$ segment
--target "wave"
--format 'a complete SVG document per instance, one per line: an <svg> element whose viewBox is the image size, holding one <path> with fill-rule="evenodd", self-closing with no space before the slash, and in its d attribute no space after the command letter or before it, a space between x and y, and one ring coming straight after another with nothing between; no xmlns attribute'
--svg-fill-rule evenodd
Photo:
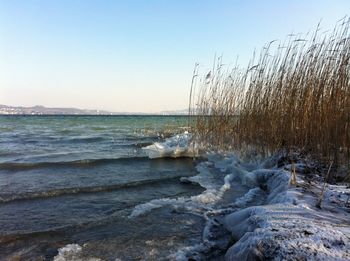
<svg viewBox="0 0 350 261"><path fill-rule="evenodd" d="M81 222L77 222L70 224L53 226L53 227L46 228L35 230L18 230L7 232L2 232L0 236L0 244L10 244L17 241L25 239L29 239L41 237L50 237L48 238L57 237L65 237L68 231L70 232L84 228L86 229L100 226L112 222L116 219L120 218L119 213L123 211L127 210L131 207L124 208L126 209L116 211L111 215L93 220L89 220Z"/></svg>
<svg viewBox="0 0 350 261"><path fill-rule="evenodd" d="M0 157L11 157L21 155L20 153L14 152L10 152L12 151L8 152L4 151L5 152L0 151Z"/></svg>
<svg viewBox="0 0 350 261"><path fill-rule="evenodd" d="M60 140L56 142L63 143L67 142L70 143L78 143L95 142L100 142L105 140L105 137L93 136L77 136L79 137L74 137L68 138L61 140Z"/></svg>
<svg viewBox="0 0 350 261"><path fill-rule="evenodd" d="M152 145L154 143L152 142L137 142L139 143L134 143L134 146L141 148L145 147L146 146Z"/></svg>
<svg viewBox="0 0 350 261"><path fill-rule="evenodd" d="M169 138L166 138L164 142L156 142L153 144L142 148L150 158L159 158L170 157L174 158L181 157L194 157L199 156L199 151L197 145L192 141L192 136L193 135L186 131L184 133L173 136Z"/></svg>
<svg viewBox="0 0 350 261"><path fill-rule="evenodd" d="M45 198L56 197L66 195L80 194L91 193L105 192L129 188L161 184L165 182L176 182L180 180L181 176L177 176L175 177L169 177L157 179L153 179L133 181L127 183L123 183L108 185L96 186L84 187L80 187L64 188L45 191L28 192L15 194L0 194L0 203L4 203L14 201L25 200L40 199Z"/></svg>
<svg viewBox="0 0 350 261"><path fill-rule="evenodd" d="M127 134L121 136L119 132L117 136L113 133L106 133L102 136L98 135L85 135L68 137L64 137L58 136L54 138L54 141L58 143L90 143L108 141L118 141L122 143L126 141L127 142L131 142L135 143L147 141L154 141L159 139L159 135L149 135L143 136Z"/></svg>
<svg viewBox="0 0 350 261"><path fill-rule="evenodd" d="M126 157L124 158L111 158L89 159L84 159L72 161L45 162L33 162L29 163L25 162L8 162L0 163L0 170L8 170L15 171L35 169L39 168L60 167L90 167L104 164L120 162L128 162L138 160L150 160L146 157Z"/></svg>
<svg viewBox="0 0 350 261"><path fill-rule="evenodd" d="M146 146L152 145L154 143L150 141L143 141L145 142L140 142L128 143L120 144L117 146L127 147L131 147L142 148Z"/></svg>

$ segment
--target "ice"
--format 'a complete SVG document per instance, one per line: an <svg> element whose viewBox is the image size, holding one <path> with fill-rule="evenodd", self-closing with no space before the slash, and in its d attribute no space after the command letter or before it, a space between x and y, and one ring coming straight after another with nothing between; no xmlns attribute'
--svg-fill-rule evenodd
<svg viewBox="0 0 350 261"><path fill-rule="evenodd" d="M101 261L101 259L97 258L91 258L93 257L87 258L82 256L82 248L80 245L76 244L69 244L59 249L58 250L58 256L57 254L54 258L54 261Z"/></svg>
<svg viewBox="0 0 350 261"><path fill-rule="evenodd" d="M350 187L346 185L328 185L326 190L325 193L325 199L332 203L335 203L343 207L349 206L350 202Z"/></svg>
<svg viewBox="0 0 350 261"><path fill-rule="evenodd" d="M182 181L187 181L197 183L207 190L199 195L191 197L191 200L200 204L213 204L219 201L223 196L225 192L231 188L231 182L233 178L233 174L224 175L224 183L222 186L222 181L220 177L216 174L212 174L209 169L213 166L207 162L199 163L197 167L198 175L192 177L186 178L182 178Z"/></svg>
<svg viewBox="0 0 350 261"><path fill-rule="evenodd" d="M321 210L315 207L323 186L322 182L316 180L312 182L306 181L302 175L310 171L309 165L298 162L292 165L281 161L282 155L277 154L265 159L251 157L248 161L243 161L233 154L207 154L207 161L199 163L197 167L198 174L192 177L181 178L182 182L199 183L205 190L202 194L187 198L155 200L135 207L130 217L134 217L165 205L172 205L203 216L206 221L202 241L190 246L184 247L176 251L168 258L172 260L199 260L209 258L214 252L225 256L226 260L350 260L350 225L349 204L350 188L345 185L326 185ZM186 133L166 140L164 143L157 143L145 148L150 157L162 157L192 156L194 151L190 151L191 134ZM231 190L233 182L249 188L246 194L225 205L219 205L226 192ZM297 182L300 186L290 186L291 172L295 169L297 176Z"/></svg>
<svg viewBox="0 0 350 261"><path fill-rule="evenodd" d="M163 142L155 142L154 144L141 148L148 154L149 158L153 158L172 157L174 158L179 157L193 157L199 154L197 145L195 143L192 139L192 135L186 131L182 134L179 134L175 136L168 138Z"/></svg>
<svg viewBox="0 0 350 261"><path fill-rule="evenodd" d="M259 207L249 207L233 213L229 215L225 218L225 226L232 234L233 239L237 241L244 236L247 232L253 232L256 228L260 227L264 227L264 220L262 217L265 213L264 209Z"/></svg>
<svg viewBox="0 0 350 261"><path fill-rule="evenodd" d="M263 203L265 200L265 192L261 189L257 187L249 190L244 196L237 199L235 201L233 205L234 206L239 208L243 208L249 205L254 204L258 205L263 204Z"/></svg>
<svg viewBox="0 0 350 261"><path fill-rule="evenodd" d="M196 196L192 196L191 199L196 202L203 204L212 204L218 202L223 196L225 192L231 188L231 187L230 183L233 177L233 175L229 174L224 177L224 185L223 185L218 189L212 188L211 186L207 186L207 190L205 191L201 194ZM195 178L191 179L195 181Z"/></svg>
<svg viewBox="0 0 350 261"><path fill-rule="evenodd" d="M262 259L285 260L347 260L350 256L349 239L339 230L330 223L322 219L316 220L317 215L311 211L300 206L280 204L274 204L274 205L251 207L231 214L226 217L226 226L232 233L234 239L238 240L234 245L230 247L225 256L226 260L257 260Z"/></svg>
<svg viewBox="0 0 350 261"><path fill-rule="evenodd" d="M305 193L302 188L291 187L289 184L290 172L283 169L274 168L272 169L259 169L249 172L248 178L255 181L258 186L263 186L267 193L266 202L261 206L255 206L241 209L226 216L224 220L224 225L231 233L233 239L238 241L230 247L225 256L225 260L258 260L263 259L284 260L288 259L299 260L348 260L350 256L350 239L344 232L344 227L349 227L349 223L344 223L340 217L314 208L315 198ZM333 194L343 202L346 198L347 188L343 186L328 186L329 188L325 194L325 201L329 201ZM259 193L258 188L249 191L242 199L238 199L237 202L242 201L241 208L244 206L245 200L249 200L249 195L253 196ZM241 181L245 183L245 178L240 176L241 172L237 172ZM298 165L298 171L303 171L303 167Z"/></svg>
<svg viewBox="0 0 350 261"><path fill-rule="evenodd" d="M80 255L82 248L80 245L76 244L69 244L63 247L58 250L58 255L54 257L54 261L61 261L72 260L76 259L78 255Z"/></svg>
<svg viewBox="0 0 350 261"><path fill-rule="evenodd" d="M261 162L243 162L233 155L209 155L208 162L200 163L197 169L201 172L196 176L186 179L200 184L208 189L200 195L190 198L200 204L208 204L214 207L203 214L208 220L203 232L203 243L183 248L175 253L178 260L186 260L190 257L195 260L206 257L214 251L225 251L225 260L262 260L266 259L279 260L350 260L350 221L348 211L344 211L340 207L349 207L349 186L341 186L327 185L324 197L325 209L319 210L314 206L323 183L314 184L317 193L307 193L304 188L305 182L300 174L296 180L304 186L293 187L289 183L292 165L277 166L278 155ZM232 182L237 182L250 188L246 194L225 207L215 209L215 205L225 192L230 190ZM226 175L224 177L225 184L218 188L210 175L209 168L213 166ZM230 233L232 239L236 242L225 249L225 242L224 231L220 226L221 223ZM298 163L293 166L298 174L308 170L305 164ZM337 205L330 208L329 203L336 203Z"/></svg>
<svg viewBox="0 0 350 261"><path fill-rule="evenodd" d="M183 182L187 182L196 183L206 189L205 191L198 195L187 198L182 197L173 199L169 198L156 199L146 203L135 206L135 207L129 217L132 218L142 215L154 209L160 208L167 205L171 205L174 207L181 205L181 206L194 211L199 208L199 209L203 209L209 208L214 204L221 200L225 192L231 188L231 183L234 176L231 174L223 175L224 184L222 184L222 178L209 172L209 167L212 165L207 162L201 162L197 167L198 174L194 176L190 177L182 177L180 180Z"/></svg>
<svg viewBox="0 0 350 261"><path fill-rule="evenodd" d="M135 218L161 207L170 206L178 211L183 211L202 216L206 222L203 231L202 241L176 250L166 258L170 260L195 260L210 259L214 260L218 256L223 256L227 260L350 260L350 239L349 196L350 188L345 185L326 185L321 211L315 207L318 197L323 186L322 182L315 181L309 184L300 173L305 173L305 165L297 163L294 166L297 172L299 186L291 186L289 182L291 175L292 165L277 166L277 155L264 161L254 161L244 162L234 155L228 155L208 154L208 161L199 163L197 167L198 175L180 178L182 182L198 183L206 190L200 194L190 197L156 199L147 203L136 206L128 218ZM72 244L60 249L54 261L73 260L81 260L81 246ZM221 201L227 193L234 188L233 183L248 187L248 191L242 196L227 203ZM164 151L168 148L174 148L169 140L167 146L153 144ZM175 155L173 150L168 149L168 155Z"/></svg>

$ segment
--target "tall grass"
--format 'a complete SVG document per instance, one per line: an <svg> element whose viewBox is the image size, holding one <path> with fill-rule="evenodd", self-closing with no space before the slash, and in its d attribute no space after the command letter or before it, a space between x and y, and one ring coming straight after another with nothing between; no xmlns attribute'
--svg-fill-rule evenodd
<svg viewBox="0 0 350 261"><path fill-rule="evenodd" d="M215 59L214 66L211 71L199 79L196 89L196 97L190 101L190 107L195 105L196 118L194 131L198 139L207 147L218 150L244 150L251 148L264 155L281 150L306 153L328 162L332 161L334 166L340 163L349 167L350 161L350 40L349 29L350 19L346 17L339 21L333 31L322 33L319 25L314 33L302 37L298 35L289 35L284 42L272 41L262 48L259 54L255 52L247 68L243 69L237 66L229 70L223 66L221 57Z"/></svg>

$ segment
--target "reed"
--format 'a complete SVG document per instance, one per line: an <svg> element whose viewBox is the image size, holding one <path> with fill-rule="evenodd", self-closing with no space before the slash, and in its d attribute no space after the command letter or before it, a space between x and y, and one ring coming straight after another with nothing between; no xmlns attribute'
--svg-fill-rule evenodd
<svg viewBox="0 0 350 261"><path fill-rule="evenodd" d="M255 52L247 68L243 69L237 66L229 70L223 65L221 57L215 58L213 69L200 78L196 91L194 133L198 140L209 149L245 151L252 148L261 155L266 155L280 151L305 153L325 162L333 162L334 168L340 164L350 166L350 42L349 28L350 19L346 17L338 22L333 31L322 34L319 25L313 34L308 34L303 37L299 35L288 35L284 42L272 41L262 48L259 54Z"/></svg>

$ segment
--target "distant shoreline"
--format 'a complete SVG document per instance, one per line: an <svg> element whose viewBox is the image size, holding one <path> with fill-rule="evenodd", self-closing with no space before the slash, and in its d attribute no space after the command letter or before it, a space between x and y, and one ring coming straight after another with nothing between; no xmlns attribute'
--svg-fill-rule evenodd
<svg viewBox="0 0 350 261"><path fill-rule="evenodd" d="M121 117L119 116L128 117L130 116L135 117L142 117L146 116L155 117L189 117L189 115L179 114L163 114L165 115L159 114L0 114L0 117L4 116L7 117L29 116L36 116L34 117L47 116L82 116L80 117L91 116L95 117L97 116L101 116L116 117L114 116ZM194 115L190 115L190 117L195 117Z"/></svg>
<svg viewBox="0 0 350 261"><path fill-rule="evenodd" d="M4 105L0 104L0 115L188 115L188 109L174 110L166 110L155 112L130 112L126 111L116 112L97 109L81 109L77 108L57 107L47 107L39 105L34 106L30 107L16 106L12 106Z"/></svg>

